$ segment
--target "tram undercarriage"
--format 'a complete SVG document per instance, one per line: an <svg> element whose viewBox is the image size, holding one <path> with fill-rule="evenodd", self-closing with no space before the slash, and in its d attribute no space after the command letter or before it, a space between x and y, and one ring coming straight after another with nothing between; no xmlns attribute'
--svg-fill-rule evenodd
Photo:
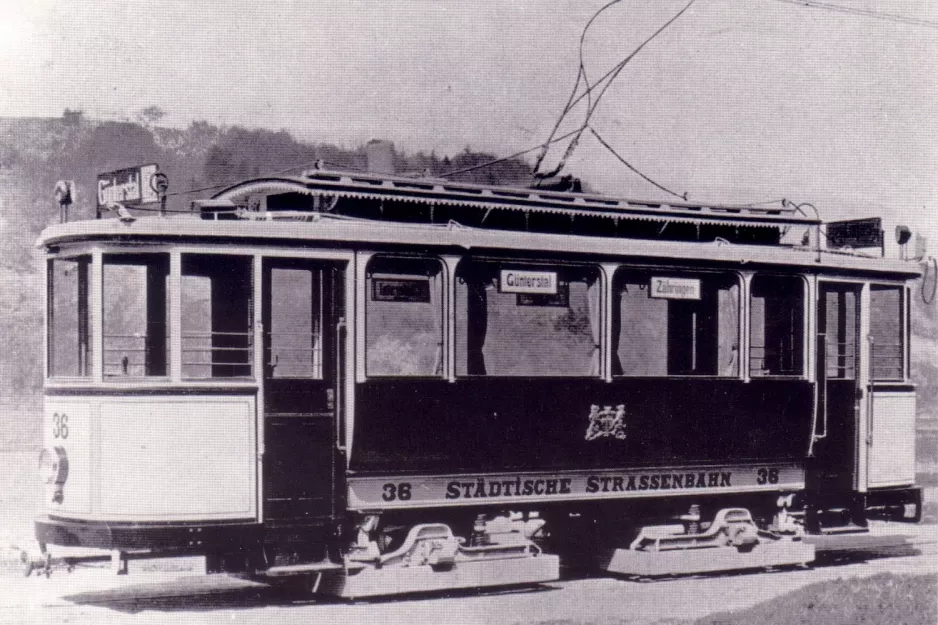
<svg viewBox="0 0 938 625"><path fill-rule="evenodd" d="M815 559L815 546L804 538L803 512L791 509L795 495L773 497L776 513L766 519L768 497L749 498L761 514L757 519L749 509L737 506L714 508L711 504L705 518L698 504L690 505L685 514L664 514L661 506L655 516L637 518L622 507L622 517L600 509L549 508L543 511L479 513L466 510L443 515L441 521L412 522L434 516L428 511L401 516L371 514L359 515L342 562L319 562L282 566L254 572L267 580L302 575L309 576L307 591L346 598L356 598L476 588L522 586L559 580L563 568L603 573L630 578L644 578L807 565Z"/></svg>

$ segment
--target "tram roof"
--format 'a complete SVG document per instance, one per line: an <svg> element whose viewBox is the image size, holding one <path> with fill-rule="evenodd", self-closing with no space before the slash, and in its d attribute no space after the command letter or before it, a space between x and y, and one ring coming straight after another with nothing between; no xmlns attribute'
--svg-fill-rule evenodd
<svg viewBox="0 0 938 625"><path fill-rule="evenodd" d="M643 202L599 195L453 182L445 180L368 173L313 170L298 176L261 177L234 184L209 199L193 201L195 212L165 216L137 216L131 220L109 219L79 221L52 226L44 231L36 245L46 246L90 241L184 243L216 246L238 244L283 246L319 242L332 246L400 246L523 251L529 253L572 254L592 256L657 258L664 262L758 264L814 270L823 268L914 277L920 273L916 265L893 259L781 243L781 233L790 226L821 227L821 220L787 207L722 206ZM520 212L570 217L570 229L556 230L505 228L497 216L485 221L491 213L509 219ZM578 217L613 219L644 231L644 235L595 229L590 232L576 226ZM671 224L683 224L710 229L707 239L660 235ZM406 220L385 215L384 205L406 212ZM408 206L420 206L431 218L415 218ZM443 220L433 222L432 209L447 213ZM254 205L257 197L277 207ZM749 232L734 240L734 234Z"/></svg>
<svg viewBox="0 0 938 625"><path fill-rule="evenodd" d="M908 278L920 276L919 266L906 261L824 250L820 253L811 247L728 244L720 241L698 242L616 238L479 229L454 223L437 225L382 222L322 214L310 214L299 220L207 220L188 215L148 216L126 223L118 219L85 220L53 225L44 231L37 242L40 247L64 245L142 245L153 244L194 246L224 250L239 249L249 253L252 247L260 250L287 245L307 250L312 242L339 249L385 249L393 247L416 250L439 249L471 250L481 253L549 254L627 263L629 258L655 259L657 263L686 266L708 264L736 267L774 267L805 272L842 272Z"/></svg>
<svg viewBox="0 0 938 625"><path fill-rule="evenodd" d="M218 193L211 200L196 202L204 210L220 209L229 202L236 207L243 198L253 195L272 195L294 193L330 199L350 199L398 202L464 209L505 210L629 220L746 227L781 227L795 225L813 226L821 224L820 218L805 215L794 208L650 202L593 194L551 191L542 189L464 183L432 178L414 178L372 173L314 170L297 177L278 176L253 179L236 184Z"/></svg>

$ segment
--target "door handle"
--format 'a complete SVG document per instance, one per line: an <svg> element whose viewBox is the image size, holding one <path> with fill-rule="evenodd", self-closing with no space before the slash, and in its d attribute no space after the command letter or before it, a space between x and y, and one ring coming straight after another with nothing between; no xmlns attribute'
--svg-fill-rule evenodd
<svg viewBox="0 0 938 625"><path fill-rule="evenodd" d="M345 450L346 444L345 421L343 413L345 407L344 392L345 376L343 375L345 358L347 325L345 318L341 317L336 323L335 352L335 368L333 382L335 386L335 403L337 446L341 450Z"/></svg>

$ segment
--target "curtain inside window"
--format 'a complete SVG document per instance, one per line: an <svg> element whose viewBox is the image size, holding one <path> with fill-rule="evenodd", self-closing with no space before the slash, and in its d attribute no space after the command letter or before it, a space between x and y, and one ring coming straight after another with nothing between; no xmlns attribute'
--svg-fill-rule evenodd
<svg viewBox="0 0 938 625"><path fill-rule="evenodd" d="M738 367L739 303L739 286L734 284L727 288L721 288L718 293L718 375L731 377L736 375Z"/></svg>
<svg viewBox="0 0 938 625"><path fill-rule="evenodd" d="M486 288L489 280L467 277L466 281L467 291L467 374L472 375L486 375L485 359L483 351L487 332L487 299Z"/></svg>
<svg viewBox="0 0 938 625"><path fill-rule="evenodd" d="M589 367L588 374L592 376L599 376L601 369L601 296L602 291L600 278L597 276L593 280L588 282L587 291L587 301L590 329L593 346Z"/></svg>
<svg viewBox="0 0 938 625"><path fill-rule="evenodd" d="M442 310L441 301L443 278L443 270L437 269L435 273L430 273L429 280L430 303L433 313L434 333L437 340L432 375L442 375L443 345Z"/></svg>
<svg viewBox="0 0 938 625"><path fill-rule="evenodd" d="M619 353L620 340L623 320L622 307L623 292L627 287L623 284L620 290L618 287L614 292L614 297L612 309L614 315L611 331L612 331L610 348L612 361L612 376L623 375L623 369Z"/></svg>

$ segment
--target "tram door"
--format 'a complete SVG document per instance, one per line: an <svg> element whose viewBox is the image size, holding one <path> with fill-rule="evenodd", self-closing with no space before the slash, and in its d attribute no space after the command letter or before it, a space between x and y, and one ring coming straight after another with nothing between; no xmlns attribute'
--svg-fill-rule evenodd
<svg viewBox="0 0 938 625"><path fill-rule="evenodd" d="M846 493L854 490L858 459L858 429L860 413L859 360L860 347L859 328L860 285L841 283L821 283L818 304L817 370L818 396L818 439L814 446L816 460L815 489L823 493Z"/></svg>
<svg viewBox="0 0 938 625"><path fill-rule="evenodd" d="M334 514L335 502L336 433L341 385L339 351L342 347L337 328L344 315L344 270L338 265L299 259L265 259L263 276L264 396L264 433L265 451L263 460L264 522L290 524L316 523Z"/></svg>

